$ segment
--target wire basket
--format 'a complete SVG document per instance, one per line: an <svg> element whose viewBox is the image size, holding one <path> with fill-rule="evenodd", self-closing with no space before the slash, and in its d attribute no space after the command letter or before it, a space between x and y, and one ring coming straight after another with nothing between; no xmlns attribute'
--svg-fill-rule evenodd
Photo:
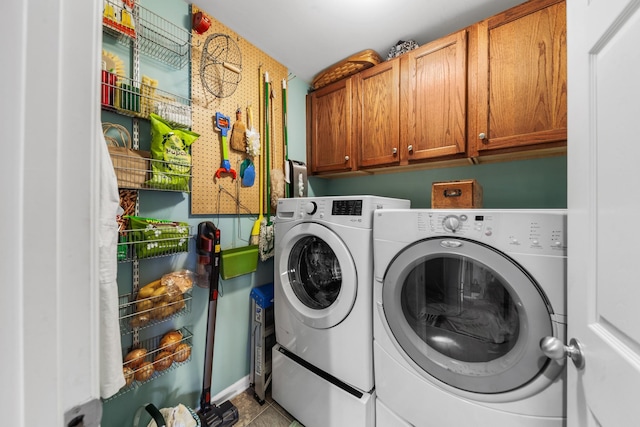
<svg viewBox="0 0 640 427"><path fill-rule="evenodd" d="M183 337L179 341L172 344L172 348L166 347L160 347L160 342L164 335L155 336L142 341L137 345L131 347L127 346L123 346L122 352L124 360L128 352L136 348L142 348L148 351L138 359L131 362L127 362L123 363L123 372L127 380L127 384L119 390L119 392L109 398L109 400L113 399L161 376L191 361L192 333L187 327L183 327L178 330ZM146 373L148 375L141 376L142 373Z"/></svg>
<svg viewBox="0 0 640 427"><path fill-rule="evenodd" d="M324 70L315 77L312 83L313 89L318 89L329 84L350 76L380 63L382 59L378 53L373 50L369 49L355 54L336 64Z"/></svg>

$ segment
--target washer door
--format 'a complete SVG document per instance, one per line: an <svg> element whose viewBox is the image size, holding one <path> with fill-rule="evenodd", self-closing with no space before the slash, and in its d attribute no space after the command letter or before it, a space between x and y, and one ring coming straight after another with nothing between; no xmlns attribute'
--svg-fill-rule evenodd
<svg viewBox="0 0 640 427"><path fill-rule="evenodd" d="M385 318L402 354L420 367L426 376L432 376L456 389L480 393L502 393L520 388L536 377L546 367L547 359L539 348L540 339L553 333L549 305L533 279L509 257L496 250L475 242L462 239L435 238L419 242L406 248L390 263L384 278L382 295Z"/></svg>
<svg viewBox="0 0 640 427"><path fill-rule="evenodd" d="M345 244L336 234L326 227L313 223L303 223L287 231L281 240L279 249L281 253L279 257L278 271L283 292L287 302L298 320L311 327L321 329L333 327L345 319L351 311L357 295L357 276L354 262Z"/></svg>

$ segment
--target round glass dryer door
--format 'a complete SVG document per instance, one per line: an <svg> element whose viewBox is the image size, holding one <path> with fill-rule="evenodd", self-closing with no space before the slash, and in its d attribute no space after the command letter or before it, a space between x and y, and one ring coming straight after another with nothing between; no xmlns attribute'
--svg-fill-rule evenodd
<svg viewBox="0 0 640 427"><path fill-rule="evenodd" d="M518 389L536 377L549 361L539 349L540 338L554 333L547 301L532 278L512 260L504 254L478 243L461 239L436 238L419 242L405 249L391 263L384 278L382 294L385 317L401 350L426 373L457 389L480 393L499 393Z"/></svg>
<svg viewBox="0 0 640 427"><path fill-rule="evenodd" d="M287 302L298 319L309 326L321 329L335 326L347 317L353 306L357 293L357 278L354 262L346 246L338 236L327 228L313 223L304 223L293 228L286 233L281 242L282 251L279 260L278 268L283 292Z"/></svg>

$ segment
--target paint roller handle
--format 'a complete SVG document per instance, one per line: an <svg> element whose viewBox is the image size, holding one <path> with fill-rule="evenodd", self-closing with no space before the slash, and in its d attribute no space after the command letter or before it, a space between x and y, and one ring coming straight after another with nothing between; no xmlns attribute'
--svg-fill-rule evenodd
<svg viewBox="0 0 640 427"><path fill-rule="evenodd" d="M222 64L224 68L225 68L237 74L239 74L241 73L241 69L235 65L228 62L223 62Z"/></svg>

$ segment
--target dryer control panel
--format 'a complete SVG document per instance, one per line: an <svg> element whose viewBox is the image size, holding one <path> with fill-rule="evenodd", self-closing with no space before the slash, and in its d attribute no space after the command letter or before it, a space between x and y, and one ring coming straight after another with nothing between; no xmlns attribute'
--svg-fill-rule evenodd
<svg viewBox="0 0 640 427"><path fill-rule="evenodd" d="M399 239L406 242L427 238L446 236L457 237L479 241L507 252L546 254L558 256L566 255L566 212L562 210L546 210L542 211L530 210L463 210L415 209L407 213L397 215L389 211L380 214L388 219L378 222L388 229L388 238L393 241ZM387 231L378 229L376 235L381 236L386 235ZM414 221L412 227L406 222L410 219ZM395 227L388 227L391 222L396 222Z"/></svg>

